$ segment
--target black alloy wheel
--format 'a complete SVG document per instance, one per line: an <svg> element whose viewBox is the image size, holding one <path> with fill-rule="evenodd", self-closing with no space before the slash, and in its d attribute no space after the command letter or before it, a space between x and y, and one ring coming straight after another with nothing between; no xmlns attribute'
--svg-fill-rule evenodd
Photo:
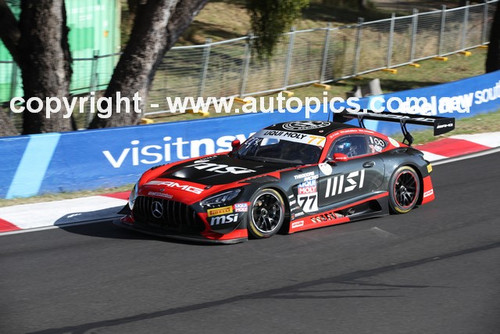
<svg viewBox="0 0 500 334"><path fill-rule="evenodd" d="M261 189L253 197L249 213L248 229L250 236L257 238L265 238L270 237L278 232L283 224L285 213L285 206L281 195L275 189Z"/></svg>
<svg viewBox="0 0 500 334"><path fill-rule="evenodd" d="M413 209L416 205L420 194L420 183L419 176L413 168L409 166L402 166L396 170L391 178L389 186L390 200L389 200L392 211L399 213L406 213Z"/></svg>

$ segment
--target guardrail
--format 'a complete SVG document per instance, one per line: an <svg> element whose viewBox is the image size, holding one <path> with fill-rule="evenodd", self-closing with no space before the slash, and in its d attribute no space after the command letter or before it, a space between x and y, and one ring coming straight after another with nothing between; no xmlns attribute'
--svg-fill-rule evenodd
<svg viewBox="0 0 500 334"><path fill-rule="evenodd" d="M274 92L308 84L334 81L385 68L389 69L433 57L444 56L488 43L489 31L498 0L449 9L443 6L441 10L420 13L415 10L411 15L367 22L360 18L359 24L286 32L276 47L275 55L269 61L261 61L252 56L250 46L255 37L249 36L213 43L209 41L203 45L173 47L166 55L156 74L149 97L148 103L163 106L165 97L210 96L219 97L244 96ZM71 92L77 94L104 89L120 54L102 55L95 53L91 58L74 58L74 72L80 72L80 82L72 82ZM14 63L12 67L11 97L22 96L20 74ZM160 112L156 110L147 110L146 115Z"/></svg>

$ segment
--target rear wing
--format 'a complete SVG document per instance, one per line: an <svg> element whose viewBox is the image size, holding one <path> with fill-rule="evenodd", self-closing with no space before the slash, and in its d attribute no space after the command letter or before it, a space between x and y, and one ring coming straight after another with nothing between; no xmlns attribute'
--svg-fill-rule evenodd
<svg viewBox="0 0 500 334"><path fill-rule="evenodd" d="M455 118L451 117L429 116L424 115L402 114L396 114L384 112L378 113L372 111L360 112L349 112L346 111L334 114L334 121L341 122L345 122L352 119L357 119L360 127L365 128L363 121L366 119L400 123L402 132L407 143L411 145L413 141L413 138L406 128L406 124L411 124L429 126L433 126L435 136L449 132L455 128Z"/></svg>

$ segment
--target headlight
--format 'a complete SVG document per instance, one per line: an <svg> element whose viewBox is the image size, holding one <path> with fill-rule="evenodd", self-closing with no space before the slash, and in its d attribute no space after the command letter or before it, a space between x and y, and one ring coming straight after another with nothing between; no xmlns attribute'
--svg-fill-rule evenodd
<svg viewBox="0 0 500 334"><path fill-rule="evenodd" d="M238 194L240 193L241 189L233 189L210 197L200 202L201 206L205 208L210 208L219 207L226 204L230 204L231 201L235 199Z"/></svg>
<svg viewBox="0 0 500 334"><path fill-rule="evenodd" d="M133 188L129 196L128 204L131 211L133 208L135 201L137 197L138 191L138 183L136 183Z"/></svg>

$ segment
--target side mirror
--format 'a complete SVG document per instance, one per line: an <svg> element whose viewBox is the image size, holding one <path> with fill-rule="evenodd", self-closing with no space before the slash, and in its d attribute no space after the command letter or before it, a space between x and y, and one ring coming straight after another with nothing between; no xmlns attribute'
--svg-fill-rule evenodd
<svg viewBox="0 0 500 334"><path fill-rule="evenodd" d="M333 157L333 161L337 162L341 162L348 161L348 156L342 153L334 153Z"/></svg>
<svg viewBox="0 0 500 334"><path fill-rule="evenodd" d="M232 152L235 152L241 145L240 140L236 139L231 142L232 150Z"/></svg>

